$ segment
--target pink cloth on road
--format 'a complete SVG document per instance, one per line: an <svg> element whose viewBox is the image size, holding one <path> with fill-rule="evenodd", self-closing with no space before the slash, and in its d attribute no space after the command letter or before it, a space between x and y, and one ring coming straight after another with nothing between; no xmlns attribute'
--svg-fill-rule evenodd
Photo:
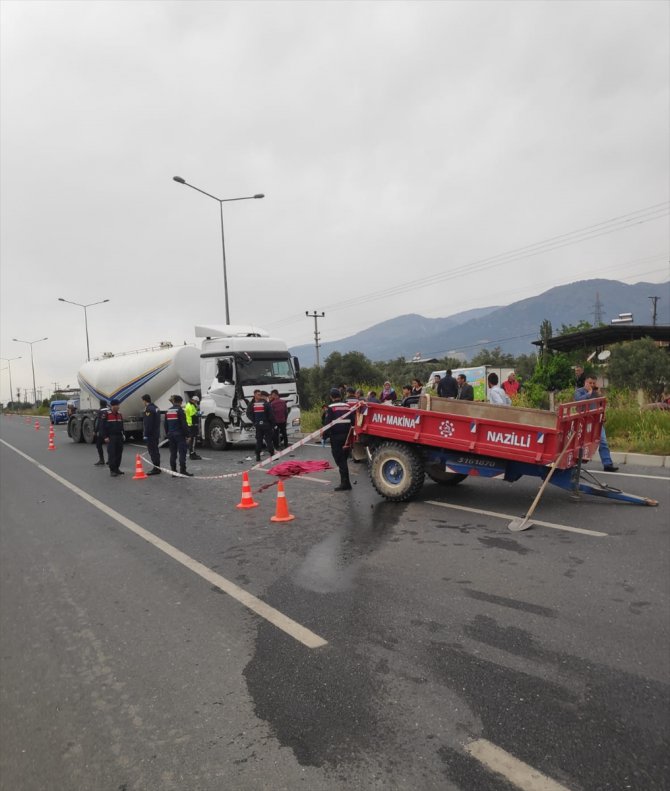
<svg viewBox="0 0 670 791"><path fill-rule="evenodd" d="M315 461L290 461L280 463L267 470L268 474L275 475L281 477L290 477L302 474L327 470L332 468L327 460L319 460Z"/></svg>

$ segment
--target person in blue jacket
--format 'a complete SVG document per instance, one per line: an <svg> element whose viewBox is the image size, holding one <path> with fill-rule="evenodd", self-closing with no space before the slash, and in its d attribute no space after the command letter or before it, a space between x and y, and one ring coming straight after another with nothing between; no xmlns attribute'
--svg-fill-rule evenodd
<svg viewBox="0 0 670 791"><path fill-rule="evenodd" d="M148 472L147 475L157 475L161 473L160 466L160 454L158 445L160 438L160 412L153 402L149 394L146 394L141 397L145 407L143 418L143 433L144 439L147 445L147 450L153 464L153 469Z"/></svg>
<svg viewBox="0 0 670 791"><path fill-rule="evenodd" d="M257 462L261 460L261 453L264 442L271 457L275 453L273 437L274 417L272 409L267 399L267 395L260 390L255 390L253 401L250 402L247 408L247 417L254 424L256 441L255 450Z"/></svg>
<svg viewBox="0 0 670 791"><path fill-rule="evenodd" d="M578 401L602 397L598 391L597 381L594 376L586 376L584 386L576 389L574 395L574 400ZM601 429L599 452L604 471L611 472L615 472L619 469L614 464L611 455L606 436L604 424Z"/></svg>
<svg viewBox="0 0 670 791"><path fill-rule="evenodd" d="M340 485L335 487L335 491L346 491L352 489L349 475L348 462L350 450L344 447L353 423L355 413L352 413L349 419L341 423L336 424L326 430L322 436L330 438L332 456L340 472ZM324 422L329 424L345 415L358 401L351 403L343 402L341 393L338 388L332 388L330 392L331 402L327 409Z"/></svg>
<svg viewBox="0 0 670 791"><path fill-rule="evenodd" d="M165 413L165 428L170 450L170 462L171 470L176 473L177 454L179 457L179 471L182 476L193 477L193 473L188 472L186 468L187 440L189 430L182 404L183 400L180 395L176 394L170 397L171 406Z"/></svg>

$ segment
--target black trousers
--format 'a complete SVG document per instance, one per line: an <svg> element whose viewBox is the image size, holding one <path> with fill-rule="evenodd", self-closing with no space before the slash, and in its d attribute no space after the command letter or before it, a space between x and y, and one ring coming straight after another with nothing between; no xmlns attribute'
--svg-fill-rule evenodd
<svg viewBox="0 0 670 791"><path fill-rule="evenodd" d="M120 467L123 451L123 439L121 435L112 435L109 437L108 450L108 463L111 472L118 472Z"/></svg>
<svg viewBox="0 0 670 791"><path fill-rule="evenodd" d="M344 447L349 433L330 433L331 450L333 458L339 470L342 484L350 484L348 464L347 461L350 454L350 449Z"/></svg>
<svg viewBox="0 0 670 791"><path fill-rule="evenodd" d="M263 447L263 442L264 440L267 448L270 455L274 455L275 449L274 449L272 425L268 422L261 423L257 423L255 427L256 435L256 441L255 450L257 458L259 457Z"/></svg>
<svg viewBox="0 0 670 791"><path fill-rule="evenodd" d="M278 450L283 443L286 448L288 445L287 430L287 426L286 421L282 423L276 423L273 430L273 437L275 446Z"/></svg>
<svg viewBox="0 0 670 791"><path fill-rule="evenodd" d="M105 461L104 456L104 450L105 443L103 438L100 434L96 434L96 438L95 443L99 458L100 461L103 462Z"/></svg>
<svg viewBox="0 0 670 791"><path fill-rule="evenodd" d="M155 468L160 466L160 455L158 445L158 438L147 438L147 450L152 462Z"/></svg>
<svg viewBox="0 0 670 791"><path fill-rule="evenodd" d="M170 466L173 471L176 471L177 454L179 457L179 464L180 472L186 469L186 460L187 446L186 439L182 433L171 432L167 434L170 452Z"/></svg>

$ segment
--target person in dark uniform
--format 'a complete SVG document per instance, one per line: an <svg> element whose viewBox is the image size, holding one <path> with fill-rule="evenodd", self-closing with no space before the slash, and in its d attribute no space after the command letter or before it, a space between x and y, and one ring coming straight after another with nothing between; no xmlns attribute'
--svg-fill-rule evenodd
<svg viewBox="0 0 670 791"><path fill-rule="evenodd" d="M148 472L147 475L157 475L161 473L160 466L160 455L158 445L160 437L160 412L153 402L149 393L142 396L145 407L143 419L143 435L147 445L147 450L153 464L153 469Z"/></svg>
<svg viewBox="0 0 670 791"><path fill-rule="evenodd" d="M274 419L272 410L269 403L264 397L262 391L254 390L254 399L247 408L247 417L255 425L256 443L255 449L256 455L256 461L260 461L262 448L264 442L271 457L275 452L273 438L273 433Z"/></svg>
<svg viewBox="0 0 670 791"><path fill-rule="evenodd" d="M109 409L105 400L100 400L100 408L97 413L94 421L95 443L98 454L98 460L94 466L105 466L106 464L104 456L104 446L103 425L109 413Z"/></svg>
<svg viewBox="0 0 670 791"><path fill-rule="evenodd" d="M123 417L119 410L120 401L117 399L110 400L110 410L102 426L104 442L108 445L108 462L111 476L116 477L125 473L119 469L122 458L124 437L123 430Z"/></svg>
<svg viewBox="0 0 670 791"><path fill-rule="evenodd" d="M187 439L189 431L184 411L181 405L183 400L180 395L174 395L170 397L171 405L165 415L165 428L170 450L170 465L173 472L177 472L176 461L179 454L180 475L193 478L193 474L186 470Z"/></svg>
<svg viewBox="0 0 670 791"><path fill-rule="evenodd" d="M352 489L350 481L347 461L350 453L349 449L344 447L346 443L353 421L355 413L353 413L348 420L328 428L323 434L330 439L332 455L340 473L340 485L335 487L335 491L344 491ZM339 388L332 388L330 392L331 402L326 412L325 421L326 425L345 415L354 405L342 401L342 396Z"/></svg>
<svg viewBox="0 0 670 791"><path fill-rule="evenodd" d="M437 386L437 393L439 397L456 399L458 395L458 385L456 380L452 375L451 369L447 369L445 377L441 378Z"/></svg>

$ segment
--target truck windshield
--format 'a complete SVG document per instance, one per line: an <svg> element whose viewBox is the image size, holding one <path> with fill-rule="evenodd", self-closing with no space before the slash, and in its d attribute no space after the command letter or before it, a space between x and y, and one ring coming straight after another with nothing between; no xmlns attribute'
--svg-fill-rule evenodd
<svg viewBox="0 0 670 791"><path fill-rule="evenodd" d="M271 385L293 382L295 378L290 358L278 359L265 359L255 357L248 362L237 366L239 385Z"/></svg>

